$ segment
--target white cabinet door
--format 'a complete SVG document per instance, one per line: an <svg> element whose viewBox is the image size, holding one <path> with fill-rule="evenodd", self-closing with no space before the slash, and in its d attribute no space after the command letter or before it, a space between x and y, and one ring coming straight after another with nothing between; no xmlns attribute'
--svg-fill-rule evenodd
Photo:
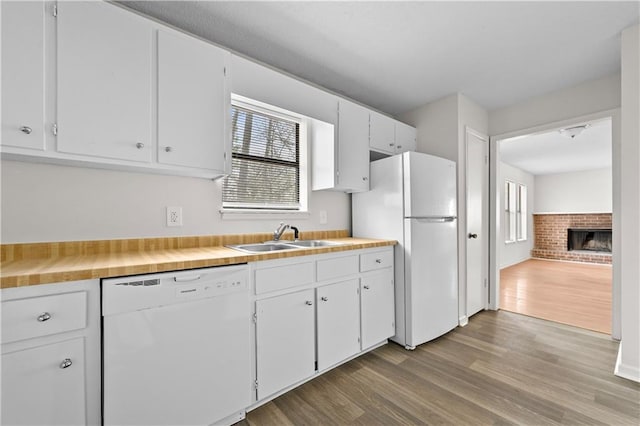
<svg viewBox="0 0 640 426"><path fill-rule="evenodd" d="M298 382L314 374L315 370L315 325L314 290L310 289L272 298L256 301L256 354L258 387L257 392L258 401L288 386Z"/></svg>
<svg viewBox="0 0 640 426"><path fill-rule="evenodd" d="M2 9L1 29L2 61L2 124L1 141L2 145L41 150L45 148L44 129L44 25L45 7L44 2L16 2L3 1L0 5Z"/></svg>
<svg viewBox="0 0 640 426"><path fill-rule="evenodd" d="M227 120L230 108L230 93L227 88L225 73L225 69L230 59L230 53L209 44L188 36L174 32L158 30L158 159L160 163L219 171L224 173L226 169L225 152L230 155Z"/></svg>
<svg viewBox="0 0 640 426"><path fill-rule="evenodd" d="M153 149L151 136L152 122L152 28L150 22L130 12L104 2L58 2L57 32L58 44L57 48L58 84L57 99L58 128L57 145L60 152L143 162L151 162Z"/></svg>
<svg viewBox="0 0 640 426"><path fill-rule="evenodd" d="M335 284L320 287L316 289L317 303L317 333L318 355L318 370L323 370L359 352L360 348L360 333L359 300L358 292L359 280L355 279Z"/></svg>
<svg viewBox="0 0 640 426"><path fill-rule="evenodd" d="M62 342L4 354L2 356L2 414L1 423L8 425L83 425L87 423L85 385L84 338L77 338Z"/></svg>
<svg viewBox="0 0 640 426"><path fill-rule="evenodd" d="M395 152L395 121L391 118L371 110L370 115L370 148L377 151L385 153L392 154Z"/></svg>
<svg viewBox="0 0 640 426"><path fill-rule="evenodd" d="M339 103L338 142L338 167L337 186L351 192L369 191L369 110L352 102L341 99Z"/></svg>
<svg viewBox="0 0 640 426"><path fill-rule="evenodd" d="M415 151L417 147L417 132L415 128L404 123L397 121L395 123L395 143L396 153L400 153L408 151Z"/></svg>
<svg viewBox="0 0 640 426"><path fill-rule="evenodd" d="M377 273L367 275L361 278L361 296L362 350L366 349L387 339L395 334L394 313L394 292L393 269L388 269Z"/></svg>

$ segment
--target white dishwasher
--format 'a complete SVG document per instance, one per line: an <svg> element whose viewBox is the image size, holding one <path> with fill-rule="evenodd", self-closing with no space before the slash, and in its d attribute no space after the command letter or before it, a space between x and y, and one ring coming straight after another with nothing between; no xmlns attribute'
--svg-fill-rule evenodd
<svg viewBox="0 0 640 426"><path fill-rule="evenodd" d="M251 397L250 358L250 314L247 264L109 279L102 280L103 350L103 425L192 425L231 424L243 419Z"/></svg>

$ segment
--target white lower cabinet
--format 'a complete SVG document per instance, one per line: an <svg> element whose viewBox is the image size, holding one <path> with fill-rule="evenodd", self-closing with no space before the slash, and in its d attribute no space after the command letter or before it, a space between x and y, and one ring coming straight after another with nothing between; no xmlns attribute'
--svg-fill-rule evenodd
<svg viewBox="0 0 640 426"><path fill-rule="evenodd" d="M355 356L386 342L388 338L395 334L394 319L393 246L252 263L255 310L255 360L256 402L263 403L284 391Z"/></svg>
<svg viewBox="0 0 640 426"><path fill-rule="evenodd" d="M98 279L65 283L2 289L2 295L1 415L0 425L99 425L101 421L100 310L100 285Z"/></svg>
<svg viewBox="0 0 640 426"><path fill-rule="evenodd" d="M359 282L358 278L347 281L316 288L317 304L317 353L318 371L323 370L335 364L356 354L360 349Z"/></svg>
<svg viewBox="0 0 640 426"><path fill-rule="evenodd" d="M84 404L85 388L84 338L76 338L71 340L8 353L2 355L2 424L11 425L84 425L86 421L86 412Z"/></svg>
<svg viewBox="0 0 640 426"><path fill-rule="evenodd" d="M361 348L364 350L395 334L395 318L394 305L388 301L394 301L394 281L392 269L384 269L384 270L366 275L362 277L360 282L361 306L361 321L362 325L361 338Z"/></svg>
<svg viewBox="0 0 640 426"><path fill-rule="evenodd" d="M256 326L257 394L258 399L262 399L290 385L298 382L314 374L315 370L315 342L314 329L315 323L314 290L309 289L267 299L256 301Z"/></svg>

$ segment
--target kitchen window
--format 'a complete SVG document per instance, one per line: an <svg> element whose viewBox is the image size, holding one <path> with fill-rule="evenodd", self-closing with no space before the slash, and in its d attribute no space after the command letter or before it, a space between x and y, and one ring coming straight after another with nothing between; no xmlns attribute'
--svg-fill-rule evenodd
<svg viewBox="0 0 640 426"><path fill-rule="evenodd" d="M252 212L293 212L304 211L306 207L306 178L302 152L305 130L304 118L286 114L276 108L272 109L267 106L234 100L231 111L232 155L232 172L223 182L223 211Z"/></svg>

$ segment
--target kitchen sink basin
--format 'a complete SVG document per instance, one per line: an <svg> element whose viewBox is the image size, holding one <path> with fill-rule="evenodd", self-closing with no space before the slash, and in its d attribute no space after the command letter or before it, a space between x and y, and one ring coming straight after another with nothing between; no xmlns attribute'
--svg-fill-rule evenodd
<svg viewBox="0 0 640 426"><path fill-rule="evenodd" d="M290 250L302 248L324 247L340 245L343 243L321 240L300 240L298 241L266 242L264 243L251 244L229 245L227 247L249 253L260 253L277 251Z"/></svg>
<svg viewBox="0 0 640 426"><path fill-rule="evenodd" d="M253 244L231 245L227 247L250 253L254 253L271 252L276 251L291 250L297 248L289 245L281 244Z"/></svg>
<svg viewBox="0 0 640 426"><path fill-rule="evenodd" d="M319 247L332 246L341 245L342 243L320 240L298 240L300 241L287 242L283 244L299 247Z"/></svg>

